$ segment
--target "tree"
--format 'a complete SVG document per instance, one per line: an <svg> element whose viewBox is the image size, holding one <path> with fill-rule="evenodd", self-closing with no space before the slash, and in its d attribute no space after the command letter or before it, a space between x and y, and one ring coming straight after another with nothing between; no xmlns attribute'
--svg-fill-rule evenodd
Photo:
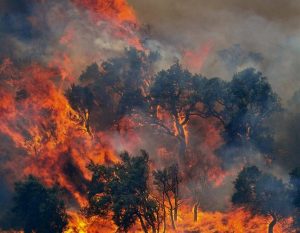
<svg viewBox="0 0 300 233"><path fill-rule="evenodd" d="M219 197L210 196L209 200L205 197L207 197L209 192L215 192L214 182L210 180L211 168L212 164L208 161L208 159L202 156L198 156L200 157L198 161L193 161L193 166L190 166L190 168L185 176L192 180L192 182L189 182L187 186L189 189L191 193L193 204L194 202L193 209L193 218L194 222L198 222L198 213L199 207L207 209L207 208L211 208L212 204L215 204L216 200Z"/></svg>
<svg viewBox="0 0 300 233"><path fill-rule="evenodd" d="M192 78L192 74L186 70L183 70L181 66L177 62L167 70L163 70L158 73L155 78L154 82L151 87L149 96L152 109L151 115L153 120L152 122L158 126L170 135L176 137L179 143L179 155L183 158L185 157L186 149L186 133L184 127L187 123L189 119L189 111L191 96ZM167 113L169 117L174 124L167 124L160 116L160 111L162 110Z"/></svg>
<svg viewBox="0 0 300 233"><path fill-rule="evenodd" d="M183 69L179 63L176 63L167 70L160 71L156 76L150 89L149 99L152 110L150 113L152 120L151 124L155 124L170 135L176 137L179 143L179 154L181 158L185 158L187 146L186 137L186 127L192 117L208 118L215 117L224 124L225 119L223 119L222 111L224 108L223 104L228 84L224 81L218 78L213 78L209 79L197 74L192 74L187 70ZM165 113L169 116L166 120L161 117ZM171 124L167 122L171 120Z"/></svg>
<svg viewBox="0 0 300 233"><path fill-rule="evenodd" d="M289 201L288 192L285 186L282 181L271 175L262 173L257 167L253 166L251 167L245 167L239 174L235 182L234 181L235 192L232 197L232 203L238 206L242 206L249 210L254 214L260 215L271 216L272 220L269 225L268 230L269 233L273 233L273 229L277 222L290 214L290 209L288 205Z"/></svg>
<svg viewBox="0 0 300 233"><path fill-rule="evenodd" d="M248 68L236 74L223 92L224 99L219 103L223 106L218 113L219 117L221 118L224 126L224 138L226 142L226 146L231 146L240 147L253 145L263 153L270 155L273 150L273 143L272 130L267 126L266 122L274 112L281 110L280 101L276 93L272 89L266 78L259 72L252 68Z"/></svg>
<svg viewBox="0 0 300 233"><path fill-rule="evenodd" d="M89 134L91 134L90 123L90 116L92 109L94 106L94 97L88 87L83 87L76 85L73 84L70 89L67 90L65 94L72 108L78 113L80 118L80 122L85 128Z"/></svg>
<svg viewBox="0 0 300 233"><path fill-rule="evenodd" d="M157 218L157 214L158 205L155 199L151 198L147 182L148 182L149 175L148 154L143 150L141 156L132 157L126 152L120 155L121 159L121 162L109 167L102 165L98 165L91 163L88 167L92 173L92 179L90 183L88 195L89 205L85 210L86 216L96 216L94 215L106 216L110 213L112 213L112 219L118 227L118 230L122 232L126 232L139 220L142 228L144 232L148 232L149 227L155 233L158 227L159 221Z"/></svg>
<svg viewBox="0 0 300 233"><path fill-rule="evenodd" d="M44 233L63 232L67 224L67 216L64 202L62 201L58 187L55 186L50 188L45 187L38 179L32 176L28 176L25 181L19 182L15 184L15 189L13 213L14 219L26 233L33 233L31 232Z"/></svg>
<svg viewBox="0 0 300 233"><path fill-rule="evenodd" d="M173 165L162 170L157 170L153 172L154 180L154 184L156 185L157 189L162 196L161 200L162 200L163 213L164 231L165 233L166 227L166 206L165 202L169 203L168 204L168 207L170 211L170 217L173 230L174 229L176 229L175 222L177 221L177 217L179 205L179 184L181 180L179 173L178 165L176 164Z"/></svg>
<svg viewBox="0 0 300 233"><path fill-rule="evenodd" d="M293 224L297 231L299 231L300 229L300 169L299 167L294 169L290 172L290 177L291 193L292 203L294 207L293 215L294 219L294 224Z"/></svg>
<svg viewBox="0 0 300 233"><path fill-rule="evenodd" d="M91 120L94 128L102 130L117 125L119 120L123 118L127 114L131 114L134 109L144 109L145 99L148 92L148 88L152 78L153 68L153 64L160 56L156 53L146 53L133 48L125 49L123 56L118 57L114 57L102 62L100 66L93 64L87 67L87 69L83 72L79 78L81 86L89 88L94 96L95 102L95 106L91 114Z"/></svg>

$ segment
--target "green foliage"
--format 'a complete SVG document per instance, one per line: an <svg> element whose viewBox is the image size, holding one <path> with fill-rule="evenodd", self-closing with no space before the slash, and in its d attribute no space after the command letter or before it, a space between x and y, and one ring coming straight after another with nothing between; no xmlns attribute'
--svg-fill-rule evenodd
<svg viewBox="0 0 300 233"><path fill-rule="evenodd" d="M139 126L154 125L160 130L176 138L179 146L179 154L184 158L186 151L186 136L183 128L193 116L204 118L217 118L223 127L222 135L226 144L219 151L221 155L231 157L235 154L244 154L239 151L238 153L230 153L237 148L258 150L266 155L273 155L274 149L273 132L267 123L273 113L281 110L280 101L265 77L259 72L252 68L246 69L234 75L232 81L226 81L219 78L206 78L200 75L192 74L178 63L173 64L169 69L160 71L154 76L154 63L158 58L158 54L141 52L133 48L125 49L123 56L111 58L103 62L100 66L93 64L86 69L80 76L81 85L83 89L73 86L67 94L72 107L84 116L88 115L87 125L91 124L95 130L103 130L118 125L122 117L134 114L141 114L134 119L139 121ZM169 115L170 122L159 118L157 112L158 107ZM88 110L88 114L84 110Z"/></svg>
<svg viewBox="0 0 300 233"><path fill-rule="evenodd" d="M88 196L89 198L89 206L85 211L87 216L92 216L97 215L104 216L112 213L112 219L121 231L127 232L139 219L144 230L150 228L155 229L157 220L155 214L157 207L156 201L150 197L147 183L149 175L148 158L148 154L143 150L141 156L132 157L126 152L120 155L121 159L121 162L110 167L108 167L101 165L90 164L89 167L93 175L90 183Z"/></svg>
<svg viewBox="0 0 300 233"><path fill-rule="evenodd" d="M179 143L179 154L181 159L185 158L186 152L186 135L183 126L188 123L191 115L196 115L200 114L202 116L201 110L199 111L196 106L199 99L197 96L197 90L194 89L196 81L199 87L204 80L201 76L193 76L189 71L185 70L177 63L176 63L167 70L160 71L156 76L150 88L149 100L151 108L150 110L151 124L156 124L157 127L172 136L175 136ZM169 114L171 120L174 124L169 124L160 119L159 118L157 112L158 106L163 109L163 111Z"/></svg>
<svg viewBox="0 0 300 233"><path fill-rule="evenodd" d="M173 115L175 115L183 111L186 106L189 105L192 76L191 73L186 70L183 70L181 66L177 63L170 67L170 69L161 71L156 75L155 80L150 90L150 97L154 106L160 106Z"/></svg>
<svg viewBox="0 0 300 233"><path fill-rule="evenodd" d="M232 199L233 204L235 204L240 205L238 204L253 203L255 200L255 194L256 196L255 190L255 186L257 182L261 175L261 173L256 166L251 166L253 167L245 167L239 174L237 178L234 183L234 185L236 192L233 194Z"/></svg>
<svg viewBox="0 0 300 233"><path fill-rule="evenodd" d="M14 219L24 231L26 233L36 232L39 233L44 233L63 232L67 224L67 216L64 203L60 197L60 193L58 187L46 188L36 177L30 176L24 181L16 183L15 187L14 206L13 210Z"/></svg>
<svg viewBox="0 0 300 233"><path fill-rule="evenodd" d="M160 192L164 192L168 194L171 192L173 196L177 194L178 190L178 185L181 181L181 179L179 173L178 165L176 164L175 164L161 170L157 170L153 172L154 180L154 186L155 184Z"/></svg>
<svg viewBox="0 0 300 233"><path fill-rule="evenodd" d="M288 190L282 181L272 175L263 173L259 171L257 167L253 166L244 168L239 174L235 182L234 181L235 188L235 192L232 197L232 203L239 206L243 206L250 210L255 214L276 216L277 220L278 219L289 216L290 212L289 199Z"/></svg>
<svg viewBox="0 0 300 233"><path fill-rule="evenodd" d="M127 114L131 114L136 109L140 110L145 110L146 106L146 94L148 91L148 86L151 81L153 70L153 64L159 57L157 54L153 53L146 54L145 52L137 50L133 48L125 49L123 56L118 57L114 57L102 62L100 66L93 64L86 69L81 75L79 79L83 87L88 87L91 91L94 97L95 106L91 114L91 120L93 123L93 127L97 130L102 130L110 127L118 123L119 120Z"/></svg>
<svg viewBox="0 0 300 233"><path fill-rule="evenodd" d="M246 69L238 73L233 77L232 81L228 84L223 102L224 107L220 114L224 120L225 124L224 125L225 129L224 136L227 144L243 145L248 144L253 144L264 153L268 153L272 152L272 131L266 126L266 122L273 113L281 109L279 99L272 89L266 78L262 76L262 74L252 69Z"/></svg>

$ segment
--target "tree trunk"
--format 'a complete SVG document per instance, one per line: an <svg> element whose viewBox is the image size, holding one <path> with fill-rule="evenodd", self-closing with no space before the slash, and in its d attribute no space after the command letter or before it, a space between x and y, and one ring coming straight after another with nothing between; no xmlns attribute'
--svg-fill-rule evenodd
<svg viewBox="0 0 300 233"><path fill-rule="evenodd" d="M186 137L185 132L183 126L184 125L181 125L179 121L178 116L173 115L175 116L175 122L177 133L177 137L179 141L179 155L181 159L184 159L186 154Z"/></svg>
<svg viewBox="0 0 300 233"><path fill-rule="evenodd" d="M137 214L138 217L140 221L142 228L145 233L149 233L148 232L147 228L140 214Z"/></svg>
<svg viewBox="0 0 300 233"><path fill-rule="evenodd" d="M166 216L165 201L165 195L163 191L162 204L163 202L163 233L167 232L166 231Z"/></svg>
<svg viewBox="0 0 300 233"><path fill-rule="evenodd" d="M177 172L175 175L174 180L175 178L175 183L174 198L174 218L175 222L177 221L178 211L179 205L178 201L179 197L179 178L178 169Z"/></svg>
<svg viewBox="0 0 300 233"><path fill-rule="evenodd" d="M182 136L178 135L179 139L179 155L181 159L184 159L186 156L186 145L185 138L182 138Z"/></svg>
<svg viewBox="0 0 300 233"><path fill-rule="evenodd" d="M173 208L171 205L170 210L170 215L172 227L175 231L176 228L174 218Z"/></svg>
<svg viewBox="0 0 300 233"><path fill-rule="evenodd" d="M157 233L156 229L154 225L151 226L152 232L153 233Z"/></svg>
<svg viewBox="0 0 300 233"><path fill-rule="evenodd" d="M273 229L277 222L277 219L275 215L273 214L271 215L273 219L272 220L269 225L268 229L268 233L273 233Z"/></svg>
<svg viewBox="0 0 300 233"><path fill-rule="evenodd" d="M197 222L198 218L198 201L194 206L193 210L194 218L194 222Z"/></svg>
<svg viewBox="0 0 300 233"><path fill-rule="evenodd" d="M167 198L170 206L170 215L172 227L175 231L176 228L174 220L173 206L170 198L168 194L166 193Z"/></svg>
<svg viewBox="0 0 300 233"><path fill-rule="evenodd" d="M177 221L178 211L178 204L179 206L178 201L179 195L178 188L179 190L178 184L179 186L178 181L176 177L176 188L174 198L174 218L175 222Z"/></svg>
<svg viewBox="0 0 300 233"><path fill-rule="evenodd" d="M174 215L174 221L176 222L177 221L178 211L178 206L175 202Z"/></svg>

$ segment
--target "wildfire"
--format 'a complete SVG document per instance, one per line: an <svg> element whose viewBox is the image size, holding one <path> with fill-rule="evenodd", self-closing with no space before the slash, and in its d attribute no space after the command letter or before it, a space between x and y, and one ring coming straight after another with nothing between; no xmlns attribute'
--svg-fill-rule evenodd
<svg viewBox="0 0 300 233"><path fill-rule="evenodd" d="M104 163L109 160L116 161L116 157L109 147L105 149L96 136L94 141L82 127L76 123L77 114L73 111L60 88L60 80L56 84L55 80L59 75L59 71L46 68L36 65L32 65L19 71L14 68L12 63L7 60L2 64L2 70L1 75L4 80L4 84L0 91L3 98L1 105L2 112L0 117L1 121L1 133L8 135L14 142L16 146L16 152L23 163L24 174L33 174L42 178L48 185L58 182L72 193L79 203L84 204L85 202L80 192L81 187L77 186L72 173L77 172L76 176L83 176L76 182L81 182L85 179L89 178L86 167L90 160L100 163ZM9 91L4 87L10 87Z"/></svg>
<svg viewBox="0 0 300 233"><path fill-rule="evenodd" d="M118 21L121 23L125 21L131 23L136 24L137 20L135 14L133 10L128 4L125 0L107 0L103 1L99 0L73 0L76 4L87 9L88 9L93 12L94 16L98 18L105 18L105 19Z"/></svg>
<svg viewBox="0 0 300 233"><path fill-rule="evenodd" d="M170 221L167 221L167 228L166 232L188 233L193 232L209 233L216 232L225 233L229 232L240 233L263 233L267 232L269 223L271 222L270 218L259 216L255 216L255 217L243 209L234 209L228 212L219 212L199 211L198 216L198 222L193 221L193 215L192 208L187 205L183 205L180 210L176 224L176 230L172 230ZM111 220L105 220L97 218L87 219L80 215L74 212L70 212L71 218L68 228L64 233L99 233L103 232L112 233L116 231L116 228ZM292 232L289 225L292 223L292 219L286 219L278 223L274 229L274 233L283 233ZM137 225L129 232L143 233L141 227Z"/></svg>
<svg viewBox="0 0 300 233"><path fill-rule="evenodd" d="M72 28L67 28L59 42L63 47L62 51L54 51L53 56L46 65L34 64L18 67L9 59L4 60L0 66L0 93L1 99L0 104L1 134L6 135L14 143L14 156L17 160L9 161L2 166L16 170L22 169L23 173L15 174L11 179L21 179L24 175L32 174L38 177L48 185L52 185L56 182L69 191L80 206L86 206L86 201L83 193L85 189L84 185L90 177L86 167L90 161L101 164L114 162L118 160L116 153L112 150L107 136L102 132L98 132L92 137L87 133L85 128L79 124L79 116L70 106L64 94L65 88L75 81L76 69L76 64L85 64L91 62L87 60L83 63L73 54L74 46L74 39L80 32ZM142 48L135 31L138 23L132 8L123 0L110 1L81 1L73 0L77 6L87 9L95 26L99 20L109 21L109 30L113 37L127 40L129 45ZM78 216L73 213L73 221L78 222ZM77 224L84 230L85 226L83 221Z"/></svg>
<svg viewBox="0 0 300 233"><path fill-rule="evenodd" d="M116 232L116 228L111 220L107 220L99 218L95 218L87 219L83 216L79 214L75 211L69 211L68 214L70 217L69 223L67 229L64 233L101 233L112 232Z"/></svg>
<svg viewBox="0 0 300 233"><path fill-rule="evenodd" d="M185 66L194 71L198 71L201 70L213 47L213 45L211 41L210 41L199 47L193 51L192 50L188 50L184 51L183 56L183 62L185 65Z"/></svg>
<svg viewBox="0 0 300 233"><path fill-rule="evenodd" d="M99 20L106 20L115 27L113 30L114 35L128 41L129 45L133 46L139 49L143 49L139 39L135 34L136 30L138 26L138 22L133 9L129 5L125 0L104 0L106 1L100 0L73 0L74 3L80 7L87 9L89 12L92 20L97 24Z"/></svg>
<svg viewBox="0 0 300 233"><path fill-rule="evenodd" d="M78 56L75 40L81 36L80 31L75 27L70 26L65 28L63 35L57 40L61 50L55 50L47 62L41 64L35 63L26 66L14 64L8 57L0 65L0 133L7 141L14 157L7 160L1 166L14 171L10 181L18 180L29 174L37 175L47 186L57 183L65 189L71 197L74 209L68 209L69 221L66 233L101 233L116 232L117 228L109 215L106 219L98 217L87 218L82 215L79 210L87 205L86 192L91 175L86 166L92 161L98 164L112 164L120 161L117 153L122 149L134 150L136 146L142 144L139 135L131 132L130 129L136 127L134 120L124 117L119 123L119 139L107 131L90 133L80 121L80 116L70 105L65 95L66 88L77 82L78 70L93 60L100 61L103 57L97 51L91 59L88 53L83 53L88 59ZM196 122L198 128L196 133L184 122L186 116L182 114L173 116L164 111L161 106L157 106L156 112L158 120L162 121L174 137L181 137L185 145L195 148L206 156L194 156L196 152L190 150L187 165L191 175L200 163L209 182L213 183L215 187L220 186L228 174L222 170L219 159L214 155L215 151L223 142L220 135L220 130L215 127L215 122L203 123ZM167 219L167 232L206 233L216 232L253 233L265 233L271 220L262 216L254 216L244 209L233 209L222 212L198 211L198 221L194 221L194 213L190 200L184 200L179 209L176 230L172 230L171 220ZM87 12L91 24L99 31L103 29L113 39L124 41L127 46L133 46L139 50L145 50L138 35L139 24L132 7L124 0L72 0L71 2L78 8ZM183 64L193 70L200 70L212 48L210 42L194 51L186 51L183 56ZM275 228L275 233L282 233L291 232L288 228L293 220L289 218L278 223ZM159 148L157 153L161 160L168 161L175 160L173 153L165 148ZM141 226L137 225L132 228L131 232L143 232ZM191 135L197 135L203 139L201 143L194 141ZM197 131L206 132L206 135L199 135ZM115 140L118 147L112 145ZM101 28L97 29L100 24Z"/></svg>

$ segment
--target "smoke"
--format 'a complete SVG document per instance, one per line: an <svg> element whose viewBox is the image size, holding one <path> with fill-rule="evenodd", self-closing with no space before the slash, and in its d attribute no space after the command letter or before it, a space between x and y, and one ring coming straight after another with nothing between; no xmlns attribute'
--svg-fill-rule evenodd
<svg viewBox="0 0 300 233"><path fill-rule="evenodd" d="M298 77L299 69L297 62L300 56L299 43L299 35L300 31L298 26L300 7L300 3L292 0L284 1L253 1L249 2L234 0L223 2L215 0L207 2L202 0L174 1L170 0L162 1L157 0L149 1L130 0L130 1L137 13L138 17L144 24L148 24L152 32L152 37L159 41L164 45L173 46L179 50L195 50L209 42L212 43L212 50L206 59L200 72L209 77L214 76L230 79L234 73L240 69L243 64L239 64L238 69L228 69L227 64L221 59L219 59L218 52L229 48L238 43L241 49L253 53L259 54L265 59L254 65L268 77L273 87L279 94L284 101L288 100L300 86L300 81Z"/></svg>
<svg viewBox="0 0 300 233"><path fill-rule="evenodd" d="M159 51L161 59L154 64L152 72L167 68L171 64L178 60L193 72L200 72L209 77L219 77L229 81L233 74L250 66L259 70L267 76L272 86L282 99L286 111L274 117L270 125L274 128L277 149L273 166L266 164L266 158L255 148L233 148L228 152L230 158L216 156L216 152L224 143L221 135L222 127L213 120L192 119L188 131L188 141L190 166L181 195L187 197L200 198L200 207L207 210L224 210L230 206L230 197L233 191L233 180L244 165L254 165L287 181L289 169L300 165L298 157L299 147L300 113L298 108L300 99L294 92L300 88L299 68L300 51L299 30L300 3L292 0L283 1L277 0L264 2L257 0L249 2L234 0L224 2L196 0L181 1L177 0L154 1L129 0L140 22L131 15L132 7L125 5L121 7L129 7L129 15L123 23L119 10L107 13L103 12L101 7L94 9L85 4L93 1L76 1L14 0L0 2L0 60L8 62L7 68L16 64L16 70L2 70L6 62L2 62L0 71L3 94L0 87L0 97L8 95L8 100L0 109L5 112L3 124L8 127L2 129L0 136L1 166L1 177L0 207L11 199L12 183L23 176L19 170L44 176L46 183L58 181L74 194L76 201L81 202L80 196L86 191L86 183L89 178L85 173L87 163L91 160L102 163L110 163L115 159L114 154L126 150L134 154L142 148L149 152L152 166L158 169L174 164L178 145L177 140L152 129L152 125L137 129L130 125L129 116L124 117L122 131L96 132L93 138L87 136L83 130L63 119L73 113L63 96L64 89L74 82L78 83L78 78L86 66L95 62L99 64L109 58L123 55L125 47L132 46L152 51ZM12 80L20 84L11 86L6 80L18 73ZM38 63L41 67L30 70L23 68ZM26 145L14 141L15 136L20 140L26 139ZM32 105L41 103L47 106L34 109ZM231 154L243 153L232 161ZM41 118L47 118L46 122L41 125ZM18 112L15 117L11 112ZM42 167L44 174L39 174ZM56 134L59 129L62 133Z"/></svg>
<svg viewBox="0 0 300 233"><path fill-rule="evenodd" d="M290 171L296 167L300 167L299 156L299 142L300 136L299 132L300 128L300 120L299 103L300 105L299 91L296 91L291 99L286 103L288 103L284 112L280 114L275 116L271 123L276 124L275 133L276 137L275 137L278 148L278 154L277 159L275 162L285 170Z"/></svg>
<svg viewBox="0 0 300 233"><path fill-rule="evenodd" d="M94 9L87 8L74 2L69 0L63 1L56 0L52 1L43 1L32 0L28 1L3 1L1 11L1 59L8 57L23 64L26 60L27 63L36 62L60 67L61 69L66 70L73 80L80 75L80 73L85 67L93 62L99 62L104 59L120 53L128 46L138 46L138 40L136 26L137 22L129 22L123 23L117 18L118 12L112 12L108 15L104 16L105 10L98 12ZM128 7L123 5L119 7Z"/></svg>
<svg viewBox="0 0 300 233"><path fill-rule="evenodd" d="M70 199L80 203L87 179L86 170L86 165L92 158L99 163L110 162L114 157L110 149L103 149L108 147L103 136L101 141L96 137L92 139L70 121L73 113L64 96L64 89L70 86L72 82L76 82L81 72L85 67L93 62L99 62L104 59L123 52L125 47L139 44L134 19L124 22L118 17L118 11L114 11L104 17L104 12L98 12L86 7L77 5L72 1L12 0L14 1L1 1L0 6L0 62L0 90L1 102L0 106L1 132L0 136L1 162L0 166L2 187L0 197L1 210L8 211L13 189L13 184L28 174L33 174L41 177L44 183L48 185L58 182L71 193ZM131 9L126 4L119 7Z"/></svg>
<svg viewBox="0 0 300 233"><path fill-rule="evenodd" d="M293 168L300 165L298 156L299 146L299 111L297 107L300 103L293 97L295 92L300 89L299 68L296 62L300 59L299 40L300 30L297 23L300 19L300 3L292 0L284 1L277 0L273 1L243 1L231 0L223 2L213 0L208 2L200 0L178 1L167 0L163 1L149 1L129 0L141 21L150 28L152 41L159 41L162 48L167 48L168 56L183 59L187 51L196 51L207 44L211 44L211 51L204 57L203 65L193 70L209 77L217 76L227 80L231 79L234 73L238 72L248 67L254 67L265 75L275 91L279 96L286 111L275 116L269 124L274 131L276 150L272 156L274 160L272 165L268 164L265 157L253 147L251 152L247 149L237 148L229 152L229 158L223 157L223 166L232 176L227 176L223 188L228 190L227 195L219 195L223 197L230 195L232 188L232 181L244 164L255 165L265 172L270 172L288 182L288 172ZM239 156L232 160L232 155L241 153L245 156ZM214 195L218 195L219 191L215 190ZM207 195L207 200L212 195ZM184 64L189 68L189 64Z"/></svg>

